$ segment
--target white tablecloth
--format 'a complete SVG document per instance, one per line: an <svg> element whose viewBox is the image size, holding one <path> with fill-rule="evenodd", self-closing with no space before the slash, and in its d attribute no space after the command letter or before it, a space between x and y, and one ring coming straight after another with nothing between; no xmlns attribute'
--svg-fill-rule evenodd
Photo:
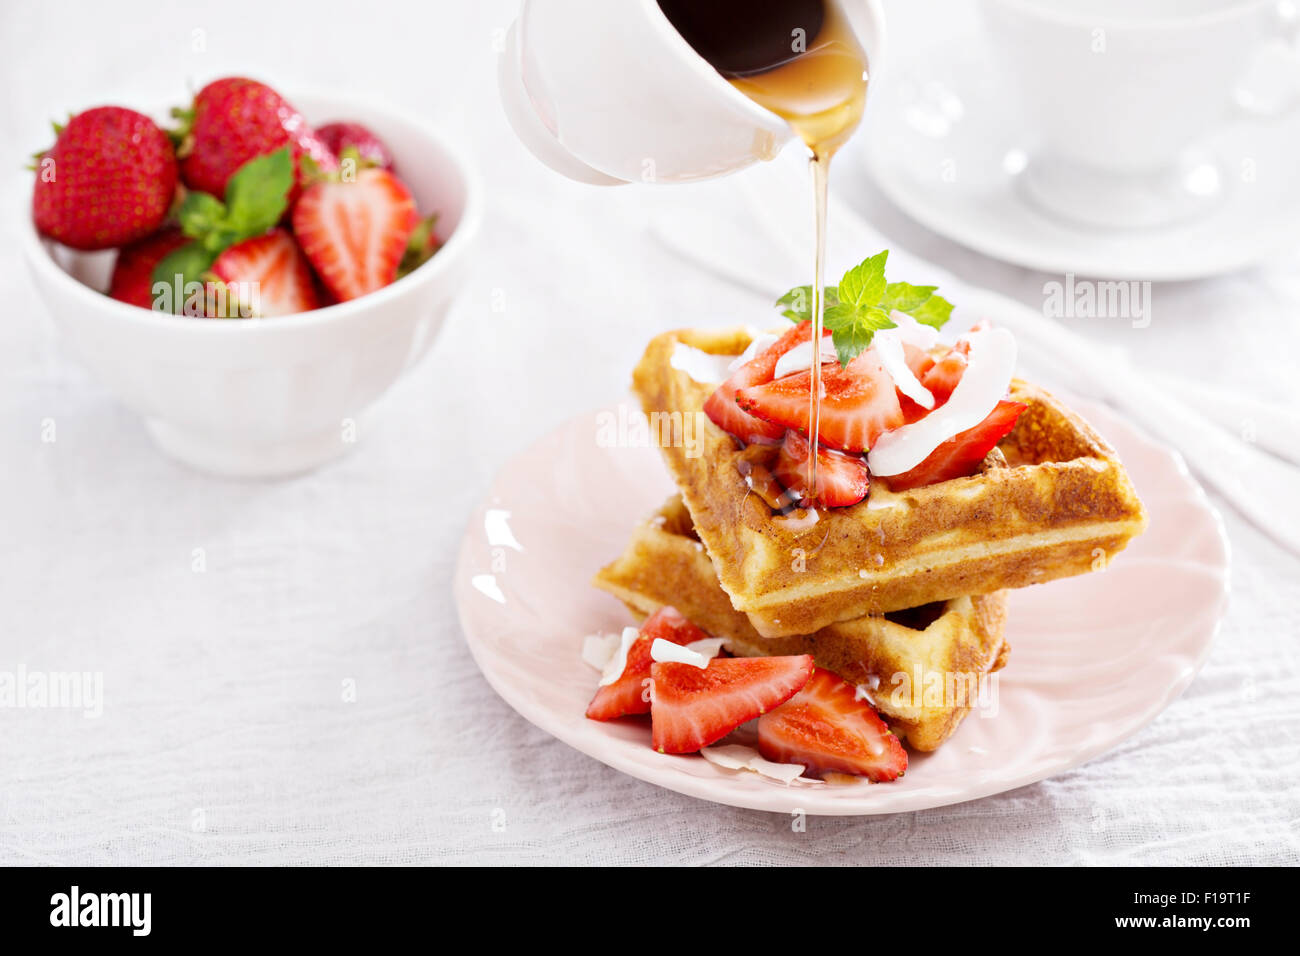
<svg viewBox="0 0 1300 956"><path fill-rule="evenodd" d="M811 819L795 833L788 818L703 803L618 774L532 727L489 690L468 654L449 593L453 564L469 507L502 462L562 420L624 393L630 368L650 334L679 324L728 324L752 315L756 300L674 260L645 229L662 189L605 190L568 183L535 163L513 139L495 103L495 47L515 5L502 2L386 5L317 4L310 19L294 6L227 1L201 14L149 3L5 5L0 16L0 83L7 101L0 138L11 166L48 140L46 119L101 102L184 101L187 89L223 73L246 72L285 88L339 88L389 100L463 134L479 156L490 197L476 271L433 354L387 395L378 422L351 457L296 481L249 483L208 478L172 463L154 449L139 422L68 359L20 261L12 224L28 203L27 183L12 177L3 192L0 348L0 669L102 672L102 717L69 710L0 708L0 863L1022 863L1294 863L1300 856L1300 665L1300 563L1224 508L1234 553L1232 608L1203 674L1155 723L1102 758L1052 780L968 804L885 818ZM1300 368L1300 246L1233 278L1157 286L1154 323L1139 335L1098 321L1078 330L1125 345L1138 360L1291 403ZM836 184L895 244L1038 308L1045 277L991 261L914 227L849 171ZM895 52L937 21L961 29L959 11L894 0Z"/></svg>

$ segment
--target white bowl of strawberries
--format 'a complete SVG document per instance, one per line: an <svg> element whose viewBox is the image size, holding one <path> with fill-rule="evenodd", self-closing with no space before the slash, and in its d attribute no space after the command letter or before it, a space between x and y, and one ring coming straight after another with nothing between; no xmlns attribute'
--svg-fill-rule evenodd
<svg viewBox="0 0 1300 956"><path fill-rule="evenodd" d="M166 130L144 115L115 106L84 111L57 130L57 142L35 163L32 214L24 231L25 252L36 283L72 353L124 403L142 415L155 441L171 456L205 471L240 477L282 476L307 471L355 447L372 403L428 351L464 279L481 214L481 188L472 167L454 145L413 119L372 104L326 95L295 95L291 104L263 83L228 77L206 86Z"/></svg>

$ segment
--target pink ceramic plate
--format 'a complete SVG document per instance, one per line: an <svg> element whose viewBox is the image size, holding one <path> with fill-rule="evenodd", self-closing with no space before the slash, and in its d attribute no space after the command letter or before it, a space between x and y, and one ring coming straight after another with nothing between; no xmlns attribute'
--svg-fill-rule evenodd
<svg viewBox="0 0 1300 956"><path fill-rule="evenodd" d="M913 754L905 777L890 784L785 785L750 772L724 770L697 756L661 755L650 748L648 724L633 720L598 724L582 716L599 677L579 656L584 635L633 624L624 606L588 583L594 571L621 553L635 523L673 492L656 449L636 446L636 433L619 428L639 415L631 405L613 409L612 418L581 415L515 458L499 474L484 504L472 515L459 559L454 592L470 649L491 686L524 717L573 747L625 773L679 792L720 803L771 811L842 815L898 812L958 803L1032 783L1086 763L1146 725L1188 686L1206 657L1227 602L1228 552L1221 521L1177 454L1140 434L1105 407L1079 402L1081 410L1119 451L1150 514L1150 528L1104 571L1013 592L1009 613L1010 661L997 682L996 714L973 711L954 736L932 755Z"/></svg>

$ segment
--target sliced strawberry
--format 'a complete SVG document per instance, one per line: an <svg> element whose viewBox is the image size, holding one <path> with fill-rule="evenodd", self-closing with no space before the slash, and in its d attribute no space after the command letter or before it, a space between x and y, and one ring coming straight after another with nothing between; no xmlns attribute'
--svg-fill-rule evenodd
<svg viewBox="0 0 1300 956"><path fill-rule="evenodd" d="M791 349L811 339L812 326L810 322L802 322L787 331L774 343L741 367L706 400L703 409L714 423L746 444L761 443L775 443L783 437L785 428L744 413L735 403L737 389L772 382L778 359Z"/></svg>
<svg viewBox="0 0 1300 956"><path fill-rule="evenodd" d="M781 657L714 658L705 669L682 663L654 663L651 669L652 689L652 746L661 753L690 753L712 744L746 722L760 716L787 701L805 685L813 671L813 658L809 655Z"/></svg>
<svg viewBox="0 0 1300 956"><path fill-rule="evenodd" d="M350 300L393 283L410 235L419 219L411 192L390 172L375 167L358 170L354 180L320 182L306 189L292 211L292 224L300 246L332 295L340 301Z"/></svg>
<svg viewBox="0 0 1300 956"><path fill-rule="evenodd" d="M308 262L287 230L277 228L264 235L237 243L220 254L209 270L214 278L225 284L227 296L226 315L257 316L278 316L311 310L319 306L312 275Z"/></svg>
<svg viewBox="0 0 1300 956"><path fill-rule="evenodd" d="M826 507L840 507L856 504L867 496L870 478L866 462L861 458L818 446L818 462L816 500ZM773 474L796 498L807 499L809 486L808 466L809 456L808 442L804 437L793 431L787 431Z"/></svg>
<svg viewBox="0 0 1300 956"><path fill-rule="evenodd" d="M935 360L926 350L906 342L903 347L905 361L918 380L922 380L927 372L936 364Z"/></svg>
<svg viewBox="0 0 1300 956"><path fill-rule="evenodd" d="M967 366L966 343L962 342L953 348L930 368L921 378L921 382L934 396L936 408L945 403L951 395Z"/></svg>
<svg viewBox="0 0 1300 956"><path fill-rule="evenodd" d="M903 424L904 420L896 388L872 350L867 350L851 361L846 368L830 363L822 371L823 396L821 403L819 432L821 444L852 453L867 451L880 434ZM804 371L765 384L739 389L735 401L745 412L803 434L807 432L811 371Z"/></svg>
<svg viewBox="0 0 1300 956"><path fill-rule="evenodd" d="M906 751L867 701L858 699L855 687L828 670L817 668L801 691L787 702L758 720L758 744L760 752L766 759L782 763L803 764L808 775L819 776L828 773L843 773L866 777L875 782L892 781L904 773L908 762Z"/></svg>
<svg viewBox="0 0 1300 956"><path fill-rule="evenodd" d="M959 433L941 444L921 463L907 472L882 478L892 491L900 491L973 474L989 452L1014 426L1027 405L1003 399L983 421L969 430Z"/></svg>
<svg viewBox="0 0 1300 956"><path fill-rule="evenodd" d="M914 345L904 344L903 348L905 360L917 380L923 382L925 376L936 364L935 359L924 350ZM925 416L930 411L900 391L898 395L905 423L910 424Z"/></svg>
<svg viewBox="0 0 1300 956"><path fill-rule="evenodd" d="M650 713L651 708L645 685L650 677L652 661L650 654L652 644L657 637L682 646L709 636L674 608L666 606L653 613L643 624L638 637L629 648L624 673L614 683L600 687L588 707L585 716L597 720L609 720L626 715Z"/></svg>

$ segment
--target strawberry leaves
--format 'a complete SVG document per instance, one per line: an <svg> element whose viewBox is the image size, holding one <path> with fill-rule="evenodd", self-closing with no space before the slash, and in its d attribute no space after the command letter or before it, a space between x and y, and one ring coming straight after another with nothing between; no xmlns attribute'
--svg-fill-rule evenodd
<svg viewBox="0 0 1300 956"><path fill-rule="evenodd" d="M918 322L937 328L947 322L953 305L935 293L937 287L913 285L905 282L888 283L885 276L888 249L864 260L846 272L837 286L826 286L823 322L832 337L841 366L845 366L869 347L876 332L897 326L890 314L895 311L908 314ZM775 303L783 315L797 323L812 320L811 286L801 286L790 290Z"/></svg>
<svg viewBox="0 0 1300 956"><path fill-rule="evenodd" d="M160 261L154 270L153 281L168 284L178 281L181 288L192 282L201 282L204 274L223 251L241 241L264 234L278 223L285 213L289 194L294 182L294 162L288 146L248 161L228 180L224 202L207 193L195 191L187 194L178 211L181 230L193 241L175 250ZM183 307L184 297L176 294L172 300L177 311Z"/></svg>
<svg viewBox="0 0 1300 956"><path fill-rule="evenodd" d="M397 278L401 278L413 271L433 256L441 246L434 230L438 217L437 212L420 219L412 231L398 267Z"/></svg>

